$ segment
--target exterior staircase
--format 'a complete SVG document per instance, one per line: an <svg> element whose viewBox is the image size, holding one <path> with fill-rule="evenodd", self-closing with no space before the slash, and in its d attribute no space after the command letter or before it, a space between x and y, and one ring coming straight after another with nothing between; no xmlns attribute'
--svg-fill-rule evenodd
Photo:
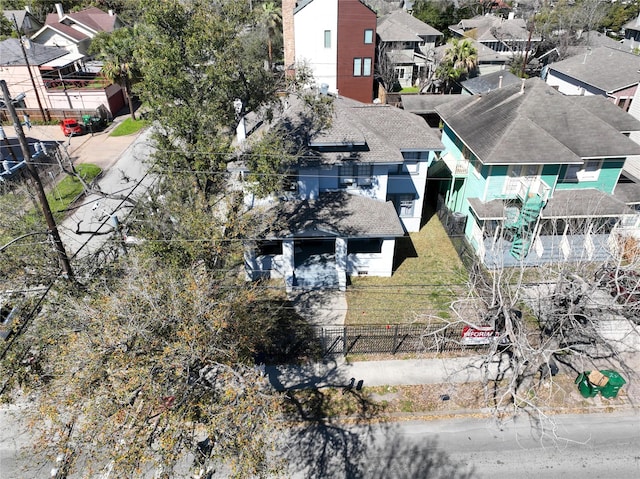
<svg viewBox="0 0 640 479"><path fill-rule="evenodd" d="M514 238L510 250L510 254L517 259L521 260L525 258L529 252L533 241L533 235L536 223L544 206L545 202L540 197L536 195L531 196L527 195L525 200L520 209L518 214L513 214L507 215L507 219L504 226L513 231Z"/></svg>

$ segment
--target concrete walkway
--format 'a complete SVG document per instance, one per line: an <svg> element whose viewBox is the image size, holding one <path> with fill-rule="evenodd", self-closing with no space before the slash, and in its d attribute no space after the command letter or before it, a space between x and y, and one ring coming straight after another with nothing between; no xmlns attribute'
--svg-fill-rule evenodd
<svg viewBox="0 0 640 479"><path fill-rule="evenodd" d="M328 387L343 387L349 385L352 377L356 382L363 381L363 386L406 385L437 384L444 383L462 383L481 380L482 374L480 367L483 359L479 356L458 358L422 359L347 362L341 357L324 362L298 366L287 365L275 366L267 366L266 371L271 383L277 390Z"/></svg>

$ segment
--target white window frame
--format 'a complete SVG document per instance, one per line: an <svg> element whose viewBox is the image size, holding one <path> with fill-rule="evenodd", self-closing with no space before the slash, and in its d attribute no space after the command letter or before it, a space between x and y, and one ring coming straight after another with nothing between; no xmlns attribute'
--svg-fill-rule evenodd
<svg viewBox="0 0 640 479"><path fill-rule="evenodd" d="M374 39L372 38L374 37L373 33L373 29L365 29L364 32L364 43L367 44L372 44Z"/></svg>
<svg viewBox="0 0 640 479"><path fill-rule="evenodd" d="M331 30L324 30L324 48L331 48Z"/></svg>
<svg viewBox="0 0 640 479"><path fill-rule="evenodd" d="M398 195L398 216L402 218L413 217L415 206L415 195Z"/></svg>
<svg viewBox="0 0 640 479"><path fill-rule="evenodd" d="M362 67L362 76L371 76L372 72L372 58L363 58Z"/></svg>
<svg viewBox="0 0 640 479"><path fill-rule="evenodd" d="M357 57L353 59L353 75L354 77L358 77L362 76L362 59L361 57Z"/></svg>
<svg viewBox="0 0 640 479"><path fill-rule="evenodd" d="M599 177L602 166L602 159L596 160L585 160L584 165L577 174L578 181L582 182L593 181L597 181Z"/></svg>
<svg viewBox="0 0 640 479"><path fill-rule="evenodd" d="M598 180L602 168L603 160L601 159L594 159L592 160L585 160L583 165L567 165L564 177L564 182L592 182Z"/></svg>

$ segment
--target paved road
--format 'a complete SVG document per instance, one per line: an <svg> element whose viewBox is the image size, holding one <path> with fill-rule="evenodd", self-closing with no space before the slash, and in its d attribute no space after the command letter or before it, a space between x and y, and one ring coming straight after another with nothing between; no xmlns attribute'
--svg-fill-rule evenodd
<svg viewBox="0 0 640 479"><path fill-rule="evenodd" d="M548 429L543 436L525 418L501 428L489 420L468 418L450 420L403 422L386 425L340 427L329 424L311 424L288 437L284 447L285 453L292 462L291 478L369 478L376 479L443 478L492 478L579 479L590 478L623 479L640 477L640 416L634 413L557 416L553 418L556 423L556 430Z"/></svg>
<svg viewBox="0 0 640 479"><path fill-rule="evenodd" d="M78 253L78 258L96 251L110 237L113 230L113 222L110 218L114 215L118 216L121 220L129 214L129 205L120 199L105 198L99 195L90 195L82 200L78 208L59 225L60 234L68 254L72 256ZM145 175L148 168L148 160L152 150L150 143L151 130L147 130L139 135L109 168L100 179L98 183L103 192L124 197L130 194L132 198L140 197L153 182L153 177ZM85 145L84 150L83 161L90 161ZM83 246L88 241L87 245Z"/></svg>

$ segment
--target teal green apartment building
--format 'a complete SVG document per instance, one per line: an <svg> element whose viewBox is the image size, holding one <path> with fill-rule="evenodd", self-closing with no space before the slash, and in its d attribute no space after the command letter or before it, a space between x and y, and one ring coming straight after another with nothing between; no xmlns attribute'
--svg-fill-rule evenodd
<svg viewBox="0 0 640 479"><path fill-rule="evenodd" d="M626 235L638 235L640 231L640 182L623 174L623 167L630 156L640 154L640 146L628 138L631 131L640 131L640 122L604 98L597 96L565 96L538 78L532 78L482 95L464 96L435 107L442 121L442 142L445 149L430 168L429 177L440 177L438 194L443 205L451 213L464 220L464 235L478 257L489 268L522 265L536 265L559 261L605 261L616 253L616 244Z"/></svg>

